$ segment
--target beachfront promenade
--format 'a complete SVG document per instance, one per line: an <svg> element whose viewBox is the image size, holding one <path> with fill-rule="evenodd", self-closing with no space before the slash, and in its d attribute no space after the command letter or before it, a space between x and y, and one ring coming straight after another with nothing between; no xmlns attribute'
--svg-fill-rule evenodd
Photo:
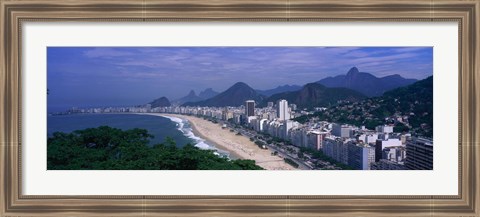
<svg viewBox="0 0 480 217"><path fill-rule="evenodd" d="M247 137L241 135L237 135L233 132L231 132L227 129L223 129L219 124L216 124L198 117L174 114L147 113L150 115L157 116L167 116L181 118L181 119L188 120L193 130L195 135L199 136L208 141L216 145L220 149L228 151L233 155L239 158L255 160L256 164L268 170L295 170L297 169L287 163L280 157L271 154L272 150L261 149Z"/></svg>

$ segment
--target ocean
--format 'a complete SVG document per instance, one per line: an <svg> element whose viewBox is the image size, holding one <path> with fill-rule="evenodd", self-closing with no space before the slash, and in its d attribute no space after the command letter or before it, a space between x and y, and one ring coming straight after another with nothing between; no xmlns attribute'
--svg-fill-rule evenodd
<svg viewBox="0 0 480 217"><path fill-rule="evenodd" d="M125 130L136 128L140 128L148 130L148 133L155 137L149 142L152 145L164 142L167 137L172 138L176 143L177 147L182 147L188 144L192 144L201 149L207 149L214 150L216 154L227 157L230 157L229 152L217 148L212 144L202 138L195 135L188 121L179 118L164 116L166 117L141 114L73 114L71 115L49 115L47 119L47 131L48 137L51 137L54 132L64 132L68 133L76 130L80 130L102 126L108 126Z"/></svg>

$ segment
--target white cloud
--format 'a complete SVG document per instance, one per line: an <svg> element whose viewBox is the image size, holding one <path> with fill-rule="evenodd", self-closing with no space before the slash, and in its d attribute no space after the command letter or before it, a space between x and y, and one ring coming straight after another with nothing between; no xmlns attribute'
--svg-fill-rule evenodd
<svg viewBox="0 0 480 217"><path fill-rule="evenodd" d="M109 48L95 48L84 52L84 54L86 57L93 58L107 58L116 57L129 56L133 55L133 53L124 51L121 51L117 49Z"/></svg>

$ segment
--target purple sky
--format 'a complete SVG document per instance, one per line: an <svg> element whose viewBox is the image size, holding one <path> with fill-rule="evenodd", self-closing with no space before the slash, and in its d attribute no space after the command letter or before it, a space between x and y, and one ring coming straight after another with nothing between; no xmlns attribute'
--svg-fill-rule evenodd
<svg viewBox="0 0 480 217"><path fill-rule="evenodd" d="M433 47L427 47L48 47L47 52L47 80L50 91L48 98L48 106L50 110L75 106L79 107L129 105L145 104L153 99L165 96L171 100L185 96L192 88L197 94L208 87L220 93L238 81L243 81L253 88L262 90L274 88L280 85L291 84L302 85L335 75L345 74L354 65L362 72L367 72L379 77L395 74L399 74L406 78L423 79L433 74Z"/></svg>

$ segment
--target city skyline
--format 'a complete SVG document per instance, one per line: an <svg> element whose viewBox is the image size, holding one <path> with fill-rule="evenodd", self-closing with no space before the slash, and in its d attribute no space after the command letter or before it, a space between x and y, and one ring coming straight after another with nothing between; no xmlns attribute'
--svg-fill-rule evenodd
<svg viewBox="0 0 480 217"><path fill-rule="evenodd" d="M272 151L269 157L281 155L285 163L297 169L331 169L364 170L433 170L433 142L430 137L423 137L422 133L417 134L419 127L414 115L407 117L399 111L387 118L381 118L385 123L379 122L373 127L325 121L314 117L308 118L313 112L297 110L295 104L289 104L287 100L279 100L274 108L272 104L263 108L255 108L255 100L246 100L244 105L237 107L194 107L172 106L150 108L150 106L120 108L95 108L74 110L58 115L85 114L126 114L130 113L137 114L157 115L167 117L186 118L191 125L200 120L206 124L214 123L216 133L225 133L236 136L245 136L260 149ZM236 138L226 143L224 139L225 134L221 136L214 134L206 133L207 138L223 138L215 141L222 143L224 147L235 143ZM296 120L303 115L307 118L301 123ZM265 165L269 169L277 169L281 168L271 165ZM418 86L427 81L425 80L408 87ZM423 128L433 125L431 123L423 123ZM398 126L408 126L408 132ZM319 157L319 151L329 158ZM251 156L244 149L239 149ZM258 165L267 162L262 160ZM222 126L219 132L218 124ZM340 106L339 110L346 110ZM417 126L410 125L410 121ZM328 113L327 108L322 109ZM397 123L391 123L392 119Z"/></svg>
<svg viewBox="0 0 480 217"><path fill-rule="evenodd" d="M428 47L282 47L163 47L159 48L149 47L48 47L47 52L47 80L50 93L48 99L49 109L56 107L83 106L97 106L140 105L164 95L171 100L186 96L191 89L198 93L207 88L212 88L218 92L222 92L236 82L244 82L259 90L271 89L281 85L302 85L320 80L327 77L345 74L351 67L356 66L362 72L367 72L379 77L395 74L408 78L422 79L433 74L432 57L434 48Z"/></svg>

